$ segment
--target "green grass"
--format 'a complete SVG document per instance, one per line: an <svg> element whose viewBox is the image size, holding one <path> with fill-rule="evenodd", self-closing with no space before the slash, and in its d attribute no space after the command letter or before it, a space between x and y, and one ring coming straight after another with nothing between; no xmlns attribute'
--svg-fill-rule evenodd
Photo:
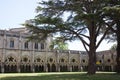
<svg viewBox="0 0 120 80"><path fill-rule="evenodd" d="M94 75L90 76L85 73L77 72L58 72L54 73L16 73L4 74L0 74L0 80L120 80L120 75L119 74L111 73L98 73Z"/></svg>

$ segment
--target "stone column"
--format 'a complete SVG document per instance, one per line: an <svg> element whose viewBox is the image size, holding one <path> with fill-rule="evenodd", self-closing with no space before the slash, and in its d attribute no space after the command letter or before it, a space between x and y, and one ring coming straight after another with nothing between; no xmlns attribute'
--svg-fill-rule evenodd
<svg viewBox="0 0 120 80"><path fill-rule="evenodd" d="M3 44L3 48L2 55L2 59L1 63L2 61L1 68L1 70L3 74L5 70L4 69L4 64L6 53L7 41L6 30L4 31Z"/></svg>
<svg viewBox="0 0 120 80"><path fill-rule="evenodd" d="M57 49L56 54L56 71L60 72L60 68L59 61L59 51Z"/></svg>
<svg viewBox="0 0 120 80"><path fill-rule="evenodd" d="M57 67L57 71L60 72L60 65L58 63Z"/></svg>
<svg viewBox="0 0 120 80"><path fill-rule="evenodd" d="M81 65L82 67L81 60L81 52L79 52L79 61L78 70L81 71Z"/></svg>
<svg viewBox="0 0 120 80"><path fill-rule="evenodd" d="M19 45L18 49L19 49L18 59L17 62L18 60L17 66L17 70L19 74L21 72L20 68L21 62L20 63L21 59L22 49L22 36L20 32L19 37Z"/></svg>
<svg viewBox="0 0 120 80"><path fill-rule="evenodd" d="M44 64L44 71L47 72L48 72L48 69L47 64Z"/></svg>
<svg viewBox="0 0 120 80"><path fill-rule="evenodd" d="M20 64L18 62L17 68L17 72L20 73Z"/></svg>
<svg viewBox="0 0 120 80"><path fill-rule="evenodd" d="M2 62L1 67L1 72L4 73L4 62Z"/></svg>
<svg viewBox="0 0 120 80"><path fill-rule="evenodd" d="M34 67L35 69L34 64L34 58L35 52L33 51L35 51L34 47L34 43L32 41L31 44L32 47L30 48L31 52L31 70L34 74L35 70Z"/></svg>
<svg viewBox="0 0 120 80"><path fill-rule="evenodd" d="M69 50L68 57L68 65L67 65L68 67L68 71L70 71L70 65L71 67L70 62L70 52Z"/></svg>
<svg viewBox="0 0 120 80"><path fill-rule="evenodd" d="M69 66L69 67L70 70L68 71L72 72L72 66Z"/></svg>

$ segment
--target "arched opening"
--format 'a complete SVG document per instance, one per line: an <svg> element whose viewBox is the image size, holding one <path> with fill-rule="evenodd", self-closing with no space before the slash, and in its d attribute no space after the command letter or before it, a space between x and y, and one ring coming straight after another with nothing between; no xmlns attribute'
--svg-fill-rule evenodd
<svg viewBox="0 0 120 80"><path fill-rule="evenodd" d="M34 61L35 65L34 69L35 67L35 72L44 72L44 68L43 63L44 65L44 60L40 57L36 57Z"/></svg>
<svg viewBox="0 0 120 80"><path fill-rule="evenodd" d="M44 66L42 65L35 65L35 72L43 72L44 70Z"/></svg>
<svg viewBox="0 0 120 80"><path fill-rule="evenodd" d="M42 64L40 70L42 72L44 72L44 66Z"/></svg>
<svg viewBox="0 0 120 80"><path fill-rule="evenodd" d="M4 65L4 72L7 73L13 73L17 72L17 66L15 65Z"/></svg>
<svg viewBox="0 0 120 80"><path fill-rule="evenodd" d="M84 71L88 71L88 66L82 66L82 70Z"/></svg>
<svg viewBox="0 0 120 80"><path fill-rule="evenodd" d="M8 56L5 60L4 64L5 62L4 68L4 72L5 72L8 73L6 72L12 73L17 72L17 63L16 59L12 56Z"/></svg>
<svg viewBox="0 0 120 80"><path fill-rule="evenodd" d="M17 66L16 65L12 65L11 68L11 72L17 72Z"/></svg>
<svg viewBox="0 0 120 80"><path fill-rule="evenodd" d="M0 67L0 74L2 72L1 68L1 64Z"/></svg>
<svg viewBox="0 0 120 80"><path fill-rule="evenodd" d="M72 66L72 70L73 72L78 71L78 66Z"/></svg>
<svg viewBox="0 0 120 80"><path fill-rule="evenodd" d="M52 72L56 72L56 68L55 64L52 64Z"/></svg>
<svg viewBox="0 0 120 80"><path fill-rule="evenodd" d="M102 64L103 66L102 61L103 60L100 60L96 62L97 67L96 68L97 71L103 71Z"/></svg>
<svg viewBox="0 0 120 80"><path fill-rule="evenodd" d="M67 72L68 70L67 65L62 65L64 66L60 66L60 71L63 72Z"/></svg>
<svg viewBox="0 0 120 80"><path fill-rule="evenodd" d="M105 66L105 71L112 71L111 66Z"/></svg>
<svg viewBox="0 0 120 80"><path fill-rule="evenodd" d="M50 65L48 62L47 66L48 72L51 72Z"/></svg>
<svg viewBox="0 0 120 80"><path fill-rule="evenodd" d="M20 71L25 73L28 72L32 72L30 62L30 58L27 56L23 57L21 60Z"/></svg>
<svg viewBox="0 0 120 80"><path fill-rule="evenodd" d="M25 73L30 72L31 72L31 66L29 65L20 65L20 68L21 72Z"/></svg>

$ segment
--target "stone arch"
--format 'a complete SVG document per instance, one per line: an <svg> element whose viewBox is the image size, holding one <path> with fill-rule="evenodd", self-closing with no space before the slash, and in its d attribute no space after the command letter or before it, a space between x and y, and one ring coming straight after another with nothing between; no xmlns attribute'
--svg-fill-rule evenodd
<svg viewBox="0 0 120 80"><path fill-rule="evenodd" d="M112 64L112 59L110 58L106 58L104 61L105 64L103 65L105 65L104 68L105 71L112 71L111 62Z"/></svg>
<svg viewBox="0 0 120 80"><path fill-rule="evenodd" d="M47 60L47 66L48 72L56 72L56 65L57 67L56 63L56 59L52 57L48 57Z"/></svg>
<svg viewBox="0 0 120 80"><path fill-rule="evenodd" d="M70 63L73 65L78 65L79 61L74 57L73 56L70 60Z"/></svg>
<svg viewBox="0 0 120 80"><path fill-rule="evenodd" d="M13 72L11 73L16 72L17 72L17 57L15 55L11 54L5 57L4 66L4 72Z"/></svg>
<svg viewBox="0 0 120 80"><path fill-rule="evenodd" d="M76 57L75 59L74 57L70 59L71 69L71 71L78 71L79 70L78 67L79 65L76 59Z"/></svg>
<svg viewBox="0 0 120 80"><path fill-rule="evenodd" d="M56 66L57 65L53 64L51 66L52 70L51 68L52 72L56 72Z"/></svg>
<svg viewBox="0 0 120 80"><path fill-rule="evenodd" d="M63 72L67 72L68 70L68 61L66 57L61 57L59 60L60 67L60 71Z"/></svg>
<svg viewBox="0 0 120 80"><path fill-rule="evenodd" d="M44 59L40 56L36 56L34 59L34 65L35 63L34 69L35 67L35 72L43 72L44 70Z"/></svg>
<svg viewBox="0 0 120 80"><path fill-rule="evenodd" d="M99 71L103 71L103 60L101 58L97 60L96 63L96 70Z"/></svg>
<svg viewBox="0 0 120 80"><path fill-rule="evenodd" d="M20 64L21 62L20 67L21 72L31 72L32 71L31 68L31 61L30 56L26 55L22 56L21 59Z"/></svg>
<svg viewBox="0 0 120 80"><path fill-rule="evenodd" d="M86 57L85 57L81 59L81 70L83 71L87 71L88 69L88 61Z"/></svg>
<svg viewBox="0 0 120 80"><path fill-rule="evenodd" d="M35 66L36 65L43 65L45 61L44 60L41 56L36 56L34 59Z"/></svg>
<svg viewBox="0 0 120 80"><path fill-rule="evenodd" d="M47 63L50 63L51 65L56 63L56 59L53 57L48 57L47 59Z"/></svg>
<svg viewBox="0 0 120 80"><path fill-rule="evenodd" d="M27 64L25 65L30 64L31 61L30 56L26 55L25 55L23 57L22 55L20 62L23 64Z"/></svg>
<svg viewBox="0 0 120 80"><path fill-rule="evenodd" d="M67 56L61 56L59 59L59 64L62 65L67 65L68 63L68 61Z"/></svg>
<svg viewBox="0 0 120 80"><path fill-rule="evenodd" d="M15 55L11 54L10 54L5 57L5 61L3 62L13 62L17 63L18 61L17 57Z"/></svg>

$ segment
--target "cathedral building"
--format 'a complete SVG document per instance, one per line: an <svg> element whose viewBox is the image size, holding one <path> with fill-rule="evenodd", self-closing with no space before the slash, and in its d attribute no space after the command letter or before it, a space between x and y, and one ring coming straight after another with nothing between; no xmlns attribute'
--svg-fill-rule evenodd
<svg viewBox="0 0 120 80"><path fill-rule="evenodd" d="M29 41L27 37L31 35L30 34L27 30L26 28L12 28L14 29L6 30L0 30L0 73L15 72L53 72L72 71L87 71L88 63L88 54L84 51L62 50L64 51L58 50L50 50L49 47L52 40L51 36L50 38L49 36L45 41L37 42L33 41ZM108 50L109 51L105 51L97 52L97 60L96 64L98 72L99 71L115 71L116 61L115 62L116 57L116 53L112 51Z"/></svg>

